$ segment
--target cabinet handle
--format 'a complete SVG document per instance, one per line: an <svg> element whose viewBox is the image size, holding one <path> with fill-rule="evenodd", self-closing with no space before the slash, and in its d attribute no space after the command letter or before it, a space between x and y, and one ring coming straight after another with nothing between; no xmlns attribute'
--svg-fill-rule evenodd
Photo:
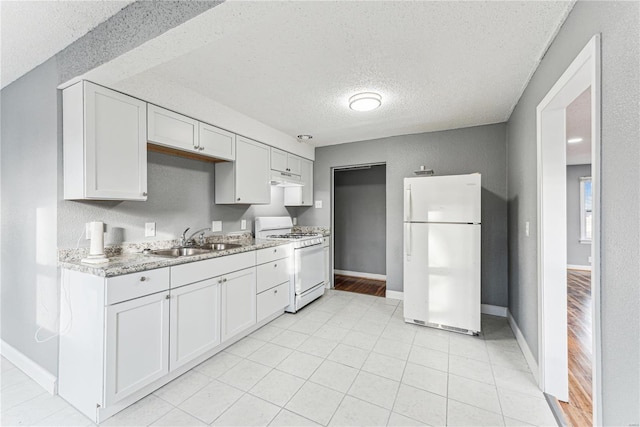
<svg viewBox="0 0 640 427"><path fill-rule="evenodd" d="M206 148L202 147L197 148L200 150L198 151L204 151L204 149Z"/></svg>
<svg viewBox="0 0 640 427"><path fill-rule="evenodd" d="M142 196L146 197L147 196L147 192L143 192L142 195Z"/></svg>
<svg viewBox="0 0 640 427"><path fill-rule="evenodd" d="M220 279L216 282L219 284L223 283L222 282L222 279Z"/></svg>
<svg viewBox="0 0 640 427"><path fill-rule="evenodd" d="M237 200L238 201L240 201L242 199L238 197Z"/></svg>
<svg viewBox="0 0 640 427"><path fill-rule="evenodd" d="M142 282L146 281L148 279L144 276L143 276L138 279Z"/></svg>
<svg viewBox="0 0 640 427"><path fill-rule="evenodd" d="M274 290L274 294L277 294L278 290L276 290L278 289Z"/></svg>
<svg viewBox="0 0 640 427"><path fill-rule="evenodd" d="M274 268L277 268L277 264L274 264Z"/></svg>
<svg viewBox="0 0 640 427"><path fill-rule="evenodd" d="M171 298L171 297L168 293L165 297L166 300L167 298L167 300Z"/></svg>
<svg viewBox="0 0 640 427"><path fill-rule="evenodd" d="M222 283L227 282L227 278L225 278L221 280L224 282Z"/></svg>

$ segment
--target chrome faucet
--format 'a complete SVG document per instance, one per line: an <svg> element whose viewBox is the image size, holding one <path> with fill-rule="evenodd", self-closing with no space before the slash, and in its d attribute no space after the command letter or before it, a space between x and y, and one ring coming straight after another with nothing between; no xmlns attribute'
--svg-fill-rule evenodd
<svg viewBox="0 0 640 427"><path fill-rule="evenodd" d="M195 245L194 235L195 236L199 233L198 239L198 243L202 246L206 243L204 238L205 232L211 229L208 227L200 229L194 232L188 237L186 237L186 233L190 228L185 229L180 238L180 246L184 247L185 246L191 246Z"/></svg>

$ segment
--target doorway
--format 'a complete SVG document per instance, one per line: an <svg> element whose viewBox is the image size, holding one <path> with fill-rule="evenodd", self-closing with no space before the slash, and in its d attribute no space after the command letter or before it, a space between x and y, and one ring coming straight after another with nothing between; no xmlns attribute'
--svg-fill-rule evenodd
<svg viewBox="0 0 640 427"><path fill-rule="evenodd" d="M569 348L568 280L580 281L568 270L567 173L569 142L567 113L574 102L578 101L581 96L588 97L590 152L591 162L589 188L591 195L589 217L590 238L591 275L588 287L590 294L586 304L591 316L591 335L588 339L592 356L589 362L592 376L591 387L593 410L590 423L601 424L600 367L600 273L599 265L600 253L600 89L600 40L598 34L591 39L537 107L538 187L538 293L539 381L542 391L560 401L571 404L576 397L569 392L569 357L575 355L575 349Z"/></svg>
<svg viewBox="0 0 640 427"><path fill-rule="evenodd" d="M334 271L334 289L383 297L386 293L386 165L381 164L334 168L333 189Z"/></svg>

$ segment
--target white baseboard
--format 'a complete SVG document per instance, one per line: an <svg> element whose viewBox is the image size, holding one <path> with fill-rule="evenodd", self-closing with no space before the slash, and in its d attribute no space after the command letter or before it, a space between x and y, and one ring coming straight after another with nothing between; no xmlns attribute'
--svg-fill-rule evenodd
<svg viewBox="0 0 640 427"><path fill-rule="evenodd" d="M403 300L403 292L386 290L386 298L399 300Z"/></svg>
<svg viewBox="0 0 640 427"><path fill-rule="evenodd" d="M517 342L537 383L540 384L539 377L539 368L535 358L528 345L514 318L512 316L510 312L507 312L507 318L510 326L516 337Z"/></svg>
<svg viewBox="0 0 640 427"><path fill-rule="evenodd" d="M53 395L57 394L57 378L52 374L22 353L7 343L3 340L0 340L0 354L22 371L30 377L48 392Z"/></svg>
<svg viewBox="0 0 640 427"><path fill-rule="evenodd" d="M493 305L483 304L481 304L481 313L496 316L503 317L507 317L507 308L505 307Z"/></svg>
<svg viewBox="0 0 640 427"><path fill-rule="evenodd" d="M592 269L590 265L576 265L568 264L567 267L567 269L576 270L589 271L593 270Z"/></svg>
<svg viewBox="0 0 640 427"><path fill-rule="evenodd" d="M341 270L334 270L334 274L348 276L356 277L365 278L376 280L381 280L386 281L386 275L375 274L362 272L357 272Z"/></svg>

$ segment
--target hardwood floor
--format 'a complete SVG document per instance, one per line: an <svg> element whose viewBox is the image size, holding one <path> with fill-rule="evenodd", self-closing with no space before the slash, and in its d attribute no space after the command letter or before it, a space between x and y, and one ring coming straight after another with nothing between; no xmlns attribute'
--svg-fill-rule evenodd
<svg viewBox="0 0 640 427"><path fill-rule="evenodd" d="M569 357L568 361L569 375L569 403L559 402L568 423L573 426L587 426L592 425L592 342L591 285L590 271L568 270L568 287L567 291L568 305L568 349Z"/></svg>
<svg viewBox="0 0 640 427"><path fill-rule="evenodd" d="M381 297L385 297L386 291L386 281L369 279L340 275L334 275L334 279L335 289L338 290L352 292L377 296Z"/></svg>

